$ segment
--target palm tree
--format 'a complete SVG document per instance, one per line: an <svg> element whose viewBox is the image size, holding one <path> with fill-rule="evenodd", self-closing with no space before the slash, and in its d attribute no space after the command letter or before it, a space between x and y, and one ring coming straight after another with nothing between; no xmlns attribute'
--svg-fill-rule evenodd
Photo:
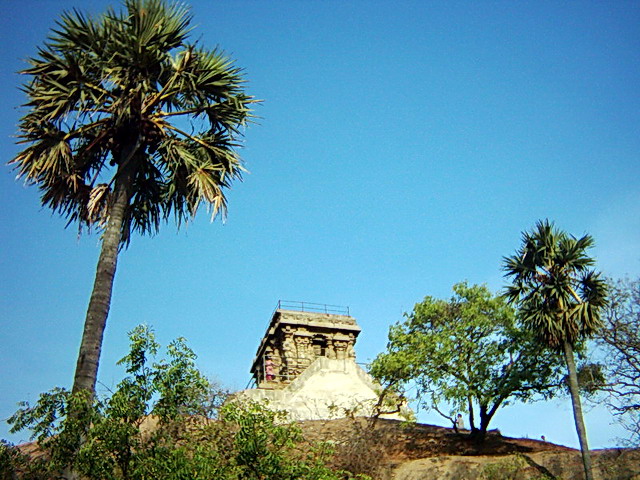
<svg viewBox="0 0 640 480"><path fill-rule="evenodd" d="M566 362L575 423L581 448L586 480L592 480L591 463L580 400L574 354L576 343L593 335L601 326L600 313L607 301L607 288L600 275L590 268L595 261L585 253L594 243L593 238L587 234L578 239L555 228L554 224L547 220L538 222L532 232L523 232L522 245L515 255L504 258L505 276L512 277L513 284L507 288L506 295L510 302L519 304L522 322L536 334L544 345L563 351Z"/></svg>
<svg viewBox="0 0 640 480"><path fill-rule="evenodd" d="M110 303L119 249L128 246L132 232L155 234L161 223L174 217L178 225L194 217L201 203L208 204L213 218L226 212L225 190L243 171L242 162L235 150L243 128L251 116L250 104L256 101L244 93L242 72L220 51L203 49L195 43L188 43L191 16L185 7L160 0L125 0L121 10L108 9L101 17L92 18L76 10L63 14L43 46L22 73L30 77L23 88L28 98L27 112L19 122L19 142L28 146L11 161L20 176L40 189L42 203L82 228L102 230L102 244L93 288L87 312L72 391L94 391L103 336Z"/></svg>

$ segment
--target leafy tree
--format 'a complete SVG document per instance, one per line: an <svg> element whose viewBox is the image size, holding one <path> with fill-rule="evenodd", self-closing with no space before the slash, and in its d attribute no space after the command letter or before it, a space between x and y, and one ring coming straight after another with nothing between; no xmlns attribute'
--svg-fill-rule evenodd
<svg viewBox="0 0 640 480"><path fill-rule="evenodd" d="M604 366L608 381L604 389L610 394L608 403L610 408L620 423L630 433L630 443L636 445L640 444L640 279L632 280L626 279L613 283L610 294L610 303L604 311L604 326L598 337L598 342L604 349L607 360Z"/></svg>
<svg viewBox="0 0 640 480"><path fill-rule="evenodd" d="M535 334L543 345L564 353L567 368L575 422L581 448L586 479L592 480L593 476L580 399L577 372L574 357L574 347L580 340L590 337L601 328L601 312L607 303L607 289L605 283L591 267L595 262L586 252L595 243L589 234L577 239L559 230L549 220L538 222L532 232L523 232L522 245L514 255L504 259L505 276L512 278L512 283L508 288L506 294L510 302L519 305L523 323Z"/></svg>
<svg viewBox="0 0 640 480"><path fill-rule="evenodd" d="M377 356L371 367L371 374L388 388L393 387L396 392L403 392L408 384L415 382L419 396L435 409L455 424L455 411L467 411L472 432L483 438L493 417L498 409L513 401L531 401L538 395L550 396L561 383L560 361L557 356L543 356L534 338L528 331L518 328L515 322L515 312L502 296L493 296L487 287L460 283L453 286L454 295L447 301L428 296L420 303L416 304L412 313L405 315L406 319L390 328L387 351ZM452 410L448 413L441 409L442 402L449 404Z"/></svg>
<svg viewBox="0 0 640 480"><path fill-rule="evenodd" d="M60 477L61 472L70 467L84 478L99 480L143 480L151 478L182 480L197 478L212 478L224 480L347 480L353 477L347 472L332 471L326 464L331 452L326 446L305 444L298 425L285 422L285 413L273 411L260 404L229 401L211 411L212 395L228 399L225 394L211 387L195 366L195 355L186 345L183 338L169 344L166 360L153 361L159 347L150 328L139 326L130 333L131 351L119 362L126 367L127 374L109 398L87 401L88 391L74 393L61 389L42 394L34 407L25 404L10 420L14 431L31 428L40 448L48 455L48 463L31 459L5 444L0 449L0 468L23 471L21 478L47 479ZM76 435L86 437L77 451ZM84 408L82 417L75 403Z"/></svg>
<svg viewBox="0 0 640 480"><path fill-rule="evenodd" d="M168 4L162 0L125 0L122 10L108 9L100 18L89 17L76 10L63 14L57 25L23 74L31 77L24 86L27 97L27 112L19 122L20 142L28 146L11 161L22 178L40 189L42 204L79 225L79 229L95 227L102 231L102 246L86 317L72 391L94 391L104 329L109 309L119 249L128 244L132 232L156 234L162 222L174 217L178 225L194 217L202 202L210 206L213 218L226 211L225 188L242 175L241 159L235 151L242 128L250 117L250 104L255 101L244 93L241 70L219 51L205 49L188 41L191 16L182 4Z"/></svg>

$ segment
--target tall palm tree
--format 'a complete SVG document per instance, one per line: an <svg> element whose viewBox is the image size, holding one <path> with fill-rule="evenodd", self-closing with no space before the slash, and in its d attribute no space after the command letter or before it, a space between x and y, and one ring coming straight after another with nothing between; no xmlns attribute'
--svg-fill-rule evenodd
<svg viewBox="0 0 640 480"><path fill-rule="evenodd" d="M72 391L94 391L103 336L110 304L118 252L129 243L132 232L156 234L160 224L174 216L178 225L194 217L201 203L208 204L213 218L226 212L225 188L242 175L242 162L235 150L243 128L251 115L250 104L256 101L244 93L242 71L218 50L206 50L188 40L191 17L188 10L180 4L168 4L162 0L125 0L120 10L109 9L100 17L92 18L76 10L63 14L47 40L22 74L30 77L23 88L28 98L27 111L19 123L20 142L28 146L11 161L21 178L40 188L42 203L83 229L93 227L102 231L102 244L93 288L87 312Z"/></svg>
<svg viewBox="0 0 640 480"><path fill-rule="evenodd" d="M522 245L515 255L504 258L505 276L512 278L512 284L508 288L506 294L510 302L519 304L523 322L534 332L545 345L563 351L566 362L575 423L581 448L586 480L593 480L591 463L579 394L577 374L574 358L574 348L577 342L594 334L601 326L600 314L607 301L607 288L600 275L590 268L595 261L587 255L587 250L594 245L593 237L586 235L578 239L555 228L554 224L546 220L538 222L532 232L523 232Z"/></svg>

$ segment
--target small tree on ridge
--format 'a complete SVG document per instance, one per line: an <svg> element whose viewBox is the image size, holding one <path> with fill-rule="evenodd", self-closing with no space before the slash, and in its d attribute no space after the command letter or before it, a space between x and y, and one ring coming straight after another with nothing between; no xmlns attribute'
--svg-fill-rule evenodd
<svg viewBox="0 0 640 480"><path fill-rule="evenodd" d="M558 357L542 355L533 335L517 326L516 313L501 296L495 296L484 286L460 283L453 286L454 294L448 301L426 296L405 319L390 328L387 350L376 357L371 366L371 374L383 384L401 393L409 385L415 385L422 402L455 423L455 412L464 411L468 413L469 426L473 434L482 441L497 410L513 401L531 401L539 397L550 397L562 383L561 364ZM450 412L443 411L443 403L450 407Z"/></svg>

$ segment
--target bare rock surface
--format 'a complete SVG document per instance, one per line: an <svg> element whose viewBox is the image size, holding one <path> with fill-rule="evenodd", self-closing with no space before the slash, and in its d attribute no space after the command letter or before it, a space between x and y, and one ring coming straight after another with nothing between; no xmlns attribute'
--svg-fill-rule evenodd
<svg viewBox="0 0 640 480"><path fill-rule="evenodd" d="M453 429L423 424L407 424L392 420L379 420L371 431L365 419L339 419L327 421L312 421L300 422L306 437L313 441L328 441L336 446L336 466L366 473L378 480L498 480L502 479L517 480L544 479L571 480L583 478L581 456L579 451L565 446L535 440L504 437L497 431L489 432L484 443L478 443L466 432L456 433ZM592 451L595 480L640 480L640 449L609 449Z"/></svg>

